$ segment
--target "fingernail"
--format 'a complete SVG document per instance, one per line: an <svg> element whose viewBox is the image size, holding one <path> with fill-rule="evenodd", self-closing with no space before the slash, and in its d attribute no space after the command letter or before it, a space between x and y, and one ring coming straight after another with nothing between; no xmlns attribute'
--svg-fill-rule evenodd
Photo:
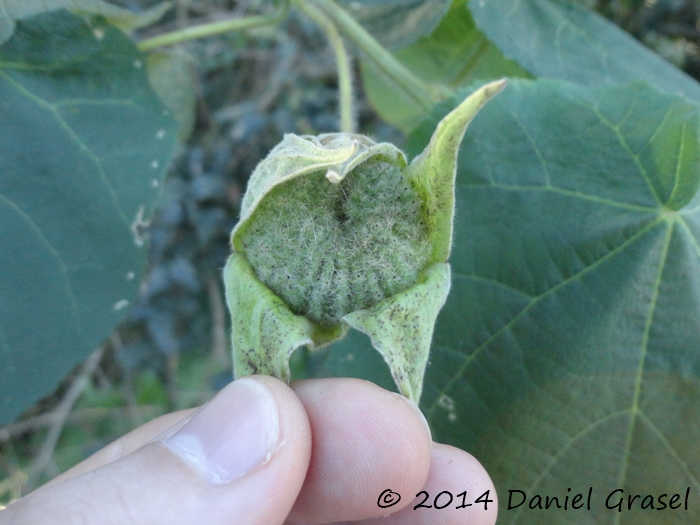
<svg viewBox="0 0 700 525"><path fill-rule="evenodd" d="M240 477L268 461L279 444L279 417L277 405L271 392L264 384L251 378L243 378L233 382L202 408L174 435L164 442L171 450L189 464L210 482L217 484L224 483Z"/></svg>

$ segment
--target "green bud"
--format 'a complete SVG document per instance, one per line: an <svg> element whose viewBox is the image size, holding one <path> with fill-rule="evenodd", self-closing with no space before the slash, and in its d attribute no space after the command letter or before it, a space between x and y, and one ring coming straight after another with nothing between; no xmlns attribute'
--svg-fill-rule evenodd
<svg viewBox="0 0 700 525"><path fill-rule="evenodd" d="M435 320L448 294L450 283L449 256L454 208L454 182L458 147L468 123L483 105L504 87L505 81L497 81L480 88L440 122L426 150L408 166L405 155L392 144L374 142L364 136L346 133L325 134L318 137L287 135L254 170L243 200L240 220L232 234L233 253L225 269L226 296L231 315L235 376L266 373L289 381L288 359L293 351L304 343L313 349L341 338L350 326L367 333L388 364L401 393L417 402L420 396Z"/></svg>

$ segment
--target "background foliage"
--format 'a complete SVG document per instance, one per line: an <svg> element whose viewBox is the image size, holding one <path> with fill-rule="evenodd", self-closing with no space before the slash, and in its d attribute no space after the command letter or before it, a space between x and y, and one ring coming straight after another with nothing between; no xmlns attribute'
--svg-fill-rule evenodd
<svg viewBox="0 0 700 525"><path fill-rule="evenodd" d="M698 491L697 350L700 342L698 298L700 153L697 82L655 53L698 76L698 3L691 1L570 1L566 0L343 2L428 88L437 105L416 103L368 57L355 49L366 98L386 124L376 118L361 93L357 96L360 131L402 145L406 132L409 156L421 150L439 118L483 80L511 76L510 86L473 121L460 151L452 292L437 324L422 404L436 438L473 452L493 475L503 505L509 488L554 495L595 487L601 495L620 487L627 493L653 494ZM102 92L99 87L128 85L136 112L153 112L147 126L133 120L88 134L125 153L117 162L99 153L100 144L86 144L92 166L116 167L113 184L124 189L126 218L134 218L152 187L152 169L161 173L168 156L174 124L162 114L164 102L180 123L181 142L149 229L148 267L129 315L98 352L49 397L0 430L1 497L8 500L66 468L136 424L171 409L199 404L229 380L225 318L219 281L246 176L284 132L313 133L337 130L335 65L322 36L309 20L294 11L280 26L200 40L143 58L129 40L97 18L75 18L63 12L18 21L12 38L0 48L0 88L17 97L17 85L49 90L44 104L0 105L0 203L16 201L17 170L31 146L37 163L50 157L64 173L91 173L60 162L79 162L79 154L42 156L41 143L20 149L17 130L48 109L60 124L56 136L105 122L101 113L70 113L88 95L66 95L61 83L61 56L51 56L50 66L25 67L38 52L23 30L40 31L44 22L87 34L64 52L97 57L104 46L114 46L122 60L91 85L91 98L125 103L118 90ZM68 251L63 266L80 276L97 267L115 279L124 278L146 251L133 245L133 222L87 213L95 221L60 228L56 208L75 221L76 209L99 208L101 194L76 179L59 206L38 206L52 226L91 245L75 263ZM126 309L114 312L108 277L103 275L85 315L111 312L84 342L49 359L42 342L18 355L15 344L0 346L0 377L22 378L8 365L20 355L52 376L25 388L1 380L2 418L7 422L40 396L49 394L68 368L87 356ZM361 334L355 333L320 353L296 352L293 367L296 377L343 375L365 377L393 389L385 364ZM590 514L501 510L499 523L662 523L665 518L649 512L612 513L600 502ZM10 291L31 269L15 261L43 261L15 250L30 249L17 228L0 228L0 247L13 243L15 282L0 278L0 316L17 313L19 291ZM240 14L244 6L212 1L205 10L181 6L142 33L159 32L223 12ZM37 279L47 321L65 310L45 299L48 288ZM680 523L697 523L700 508L673 516ZM99 243L127 247L135 256L117 256ZM21 333L39 322L24 316L13 325ZM595 12L606 16L653 49L654 53ZM51 268L31 273L56 283ZM22 181L35 181L42 170L35 167ZM180 90L163 90L177 77ZM146 85L147 75L163 102ZM15 128L4 123L15 114ZM116 231L100 238L107 226Z"/></svg>
<svg viewBox="0 0 700 525"><path fill-rule="evenodd" d="M146 260L143 233L137 230L138 218L149 212L173 151L176 129L166 107L152 93L140 54L120 31L102 22L89 27L75 16L61 12L36 16L31 24L18 20L13 37L0 49L0 97L2 101L2 138L0 142L3 176L0 180L0 244L7 255L0 262L2 309L0 316L0 347L5 357L0 373L3 394L0 398L0 412L4 421L16 417L30 403L55 388L66 374L100 343L119 320L138 289L138 279ZM88 45L63 46L63 41L89 41Z"/></svg>

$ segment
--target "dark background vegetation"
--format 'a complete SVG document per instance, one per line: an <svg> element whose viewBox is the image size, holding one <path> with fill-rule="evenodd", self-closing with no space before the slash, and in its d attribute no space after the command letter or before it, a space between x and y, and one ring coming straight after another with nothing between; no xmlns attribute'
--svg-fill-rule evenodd
<svg viewBox="0 0 700 525"><path fill-rule="evenodd" d="M282 25L192 42L186 46L191 67L195 73L197 96L196 120L190 137L180 146L148 230L150 240L149 267L142 281L140 297L125 322L117 328L89 365L76 370L55 393L28 410L19 421L0 428L0 504L10 501L55 476L135 426L166 412L202 404L231 379L227 330L228 323L220 275L229 251L228 240L250 172L285 133L314 134L338 130L337 91L334 58L322 34L310 21L293 13ZM695 0L579 0L603 15L700 81L700 4ZM148 29L151 34L232 15L242 15L260 2L210 0L198 2L182 2L156 26ZM400 147L406 138L395 129L381 122L363 97L360 81L355 81L358 130L378 140L392 141ZM133 0L116 2L136 11L155 2ZM83 393L75 404L65 402L77 392ZM85 380L79 390L76 378Z"/></svg>

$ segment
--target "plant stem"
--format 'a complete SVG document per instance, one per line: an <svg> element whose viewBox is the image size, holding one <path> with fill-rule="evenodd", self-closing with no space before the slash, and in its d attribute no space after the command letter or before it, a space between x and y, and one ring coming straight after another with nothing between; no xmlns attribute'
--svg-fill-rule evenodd
<svg viewBox="0 0 700 525"><path fill-rule="evenodd" d="M325 33L334 51L336 60L338 74L340 115L341 125L341 132L350 133L354 132L353 101L351 70L347 53L341 36L332 20L327 17L319 10L304 0L292 0L294 6L309 16Z"/></svg>
<svg viewBox="0 0 700 525"><path fill-rule="evenodd" d="M389 77L397 84L420 106L428 112L434 103L438 100L438 96L432 92L427 85L393 57L387 50L344 10L331 0L313 0L320 7L343 32L350 39Z"/></svg>
<svg viewBox="0 0 700 525"><path fill-rule="evenodd" d="M269 15L259 15L241 18L237 18L203 24L174 31L143 40L137 44L138 48L142 51L148 51L160 47L172 45L187 41L216 35L232 31L242 30L257 27L276 24L283 20L286 16L289 8L289 4L288 0L280 0L278 9L273 13Z"/></svg>

